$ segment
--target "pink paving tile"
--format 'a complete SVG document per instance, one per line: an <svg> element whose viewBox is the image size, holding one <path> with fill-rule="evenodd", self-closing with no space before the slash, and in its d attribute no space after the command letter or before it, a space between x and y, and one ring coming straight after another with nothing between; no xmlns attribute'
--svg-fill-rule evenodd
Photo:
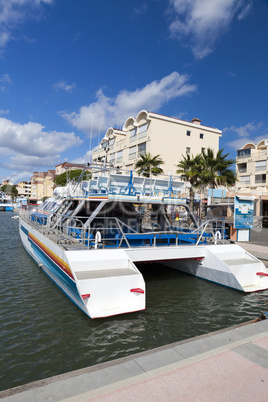
<svg viewBox="0 0 268 402"><path fill-rule="evenodd" d="M252 342L253 343L263 348L268 350L268 336L266 337L264 337Z"/></svg>
<svg viewBox="0 0 268 402"><path fill-rule="evenodd" d="M251 401L267 402L268 398L268 370L246 359L232 351L228 351L212 357L210 357L185 367L176 369L172 371L144 381L123 388L89 400L98 402L102 401L117 402L134 401L143 402L178 401L188 402L198 401L202 402L215 401L234 401L253 402Z"/></svg>

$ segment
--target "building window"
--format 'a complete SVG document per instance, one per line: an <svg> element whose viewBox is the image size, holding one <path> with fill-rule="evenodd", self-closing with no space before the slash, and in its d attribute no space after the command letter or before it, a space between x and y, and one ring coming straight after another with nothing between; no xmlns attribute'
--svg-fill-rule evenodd
<svg viewBox="0 0 268 402"><path fill-rule="evenodd" d="M259 171L266 170L266 160L262 160L264 161L256 161L255 164L255 171Z"/></svg>
<svg viewBox="0 0 268 402"><path fill-rule="evenodd" d="M243 186L244 183L244 185L246 184L250 184L250 176L241 176L240 178L240 182Z"/></svg>
<svg viewBox="0 0 268 402"><path fill-rule="evenodd" d="M113 149L114 148L115 138L112 138L108 141L109 149Z"/></svg>
<svg viewBox="0 0 268 402"><path fill-rule="evenodd" d="M136 146L132 146L134 147L130 147L129 150L129 159L132 160L130 159L135 159L136 155Z"/></svg>
<svg viewBox="0 0 268 402"><path fill-rule="evenodd" d="M204 134L202 133L200 133L200 139L203 139L204 138Z"/></svg>
<svg viewBox="0 0 268 402"><path fill-rule="evenodd" d="M130 142L134 141L135 139L136 141L137 135L137 129L135 128L131 130L130 133Z"/></svg>
<svg viewBox="0 0 268 402"><path fill-rule="evenodd" d="M189 136L191 135L191 131L187 130L187 131L186 135Z"/></svg>
<svg viewBox="0 0 268 402"><path fill-rule="evenodd" d="M119 151L116 153L116 161L117 163L121 163L123 160L123 150Z"/></svg>
<svg viewBox="0 0 268 402"><path fill-rule="evenodd" d="M249 157L251 154L251 148L245 148L247 149L238 150L237 153L237 158Z"/></svg>
<svg viewBox="0 0 268 402"><path fill-rule="evenodd" d="M115 160L115 153L112 153L110 156L110 163L113 164L114 164Z"/></svg>
<svg viewBox="0 0 268 402"><path fill-rule="evenodd" d="M238 172L241 173L246 173L247 171L247 164L245 163L239 163L241 164L237 164Z"/></svg>
<svg viewBox="0 0 268 402"><path fill-rule="evenodd" d="M147 134L148 126L147 122L146 124L144 124L139 127L138 128L138 139L145 137Z"/></svg>
<svg viewBox="0 0 268 402"><path fill-rule="evenodd" d="M103 141L101 144L101 148L103 149L107 147L107 141Z"/></svg>
<svg viewBox="0 0 268 402"><path fill-rule="evenodd" d="M262 184L266 183L266 174L258 174L260 175L256 175L255 178L255 183L258 184Z"/></svg>
<svg viewBox="0 0 268 402"><path fill-rule="evenodd" d="M190 154L191 150L191 148L190 147L186 147L186 153L189 154Z"/></svg>
<svg viewBox="0 0 268 402"><path fill-rule="evenodd" d="M206 151L206 148L202 147L201 150L202 153Z"/></svg>
<svg viewBox="0 0 268 402"><path fill-rule="evenodd" d="M139 144L138 147L138 155L145 155L146 153L146 142Z"/></svg>

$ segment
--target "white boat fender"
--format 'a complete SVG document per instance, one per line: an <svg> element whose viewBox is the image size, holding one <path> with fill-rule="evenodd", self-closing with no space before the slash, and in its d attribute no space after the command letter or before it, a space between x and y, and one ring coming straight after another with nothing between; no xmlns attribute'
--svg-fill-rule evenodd
<svg viewBox="0 0 268 402"><path fill-rule="evenodd" d="M221 240L221 235L220 231L217 231L214 236L214 244L217 244L217 240Z"/></svg>
<svg viewBox="0 0 268 402"><path fill-rule="evenodd" d="M98 231L97 230L95 237L95 249L99 248L98 247L98 244L101 243L101 233Z"/></svg>

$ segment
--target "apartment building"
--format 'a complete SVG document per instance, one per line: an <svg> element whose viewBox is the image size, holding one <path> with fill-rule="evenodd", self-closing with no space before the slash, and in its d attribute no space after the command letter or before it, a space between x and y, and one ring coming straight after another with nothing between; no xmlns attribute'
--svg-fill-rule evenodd
<svg viewBox="0 0 268 402"><path fill-rule="evenodd" d="M53 193L54 186L55 170L49 170L46 172L34 172L32 177L31 178L31 197L29 197L33 200L40 200L44 197L52 197Z"/></svg>
<svg viewBox="0 0 268 402"><path fill-rule="evenodd" d="M24 181L20 181L16 186L16 187L18 191L18 196L25 197L30 197L31 193L31 182Z"/></svg>
<svg viewBox="0 0 268 402"><path fill-rule="evenodd" d="M255 196L256 216L261 216L259 215L268 216L268 171L267 167L268 147L268 139L259 142L258 144L250 143L245 144L241 149L237 150L236 165L237 179L236 188L237 194L250 195Z"/></svg>
<svg viewBox="0 0 268 402"><path fill-rule="evenodd" d="M190 122L142 110L138 114L135 118L129 117L124 124L122 130L113 128L109 128L101 142L97 147L93 149L93 161L101 161L106 162L124 169L133 170L136 162L142 154L149 153L154 156L159 154L164 162L163 169L165 175L176 174L177 165L182 156L187 154L194 155L201 153L202 149L206 150L209 147L216 152L219 150L219 139L223 132L217 129L201 125L201 120L195 118Z"/></svg>
<svg viewBox="0 0 268 402"><path fill-rule="evenodd" d="M78 169L82 170L87 166L84 164L77 164L68 162L64 162L55 166L55 175L57 176L61 174L66 172L67 171L74 170L78 170ZM87 170L90 170L90 168L87 168Z"/></svg>

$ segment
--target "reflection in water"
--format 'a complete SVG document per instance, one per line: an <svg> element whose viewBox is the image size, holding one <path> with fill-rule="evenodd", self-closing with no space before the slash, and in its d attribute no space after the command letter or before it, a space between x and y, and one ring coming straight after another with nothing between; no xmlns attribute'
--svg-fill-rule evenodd
<svg viewBox="0 0 268 402"><path fill-rule="evenodd" d="M29 382L125 356L138 352L206 333L256 318L267 309L268 292L245 294L201 280L156 264L147 264L140 267L146 282L147 302L146 311L103 319L91 320L74 305L51 281L39 268L23 249L18 235L18 220L11 220L12 213L0 213L1 232L0 237L1 279L2 283L0 291L0 328L1 355L0 386L1 390L20 385Z"/></svg>

